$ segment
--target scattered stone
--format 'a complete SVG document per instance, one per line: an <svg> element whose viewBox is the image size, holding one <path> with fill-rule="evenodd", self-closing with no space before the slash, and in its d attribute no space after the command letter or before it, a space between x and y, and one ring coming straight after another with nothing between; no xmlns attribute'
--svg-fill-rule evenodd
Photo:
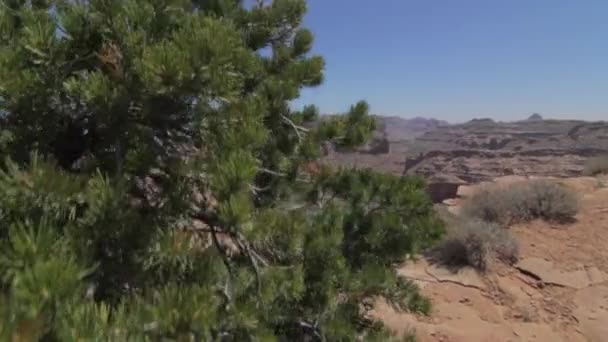
<svg viewBox="0 0 608 342"><path fill-rule="evenodd" d="M471 300L469 298L465 297L461 299L460 298L459 303L464 304L470 305L471 304Z"/></svg>

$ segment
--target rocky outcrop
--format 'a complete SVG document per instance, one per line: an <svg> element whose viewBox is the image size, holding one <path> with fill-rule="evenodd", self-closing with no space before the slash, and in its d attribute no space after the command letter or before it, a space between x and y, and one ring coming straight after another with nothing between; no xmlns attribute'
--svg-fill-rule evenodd
<svg viewBox="0 0 608 342"><path fill-rule="evenodd" d="M604 342L608 333L608 251L605 247L608 243L608 237L606 233L608 189L598 185L598 181L604 181L608 178L585 178L560 179L562 183L581 196L580 208L576 221L558 225L540 220L518 224L509 228L519 247L520 259L514 266L496 262L486 272L477 272L469 266L451 267L437 263L426 255L417 256L403 263L398 269L398 274L417 284L422 294L431 300L433 306L429 316L422 316L398 310L383 300L376 300L371 315L396 333L406 337L414 331L418 340L432 342L504 341L523 342ZM465 197L478 190L482 185L463 186L460 195ZM519 177L505 177L492 181L497 184L507 184L520 181ZM450 208L460 208L462 201L457 200ZM449 225L447 229L453 232L455 227Z"/></svg>
<svg viewBox="0 0 608 342"><path fill-rule="evenodd" d="M588 122L572 120L552 120L535 117L530 120L511 122L496 122L490 119L475 119L465 123L450 125L437 120L416 118L408 120L394 117L378 117L378 129L372 142L364 148L356 151L338 151L325 161L331 163L367 168L398 175L422 175L429 181L429 192L434 200L440 201L453 192L455 186L461 182L475 183L506 175L570 177L580 175L584 167L587 158L608 153L608 122Z"/></svg>
<svg viewBox="0 0 608 342"><path fill-rule="evenodd" d="M405 140L413 139L440 127L447 126L447 122L435 119L417 117L408 119L394 116L378 116L377 118L379 125L378 125L385 134L386 140L393 142L397 142Z"/></svg>
<svg viewBox="0 0 608 342"><path fill-rule="evenodd" d="M589 267L567 272L559 269L550 261L538 258L526 258L518 262L515 267L521 271L536 278L545 284L572 288L577 289L582 289L608 281L608 275L603 272L596 267Z"/></svg>
<svg viewBox="0 0 608 342"><path fill-rule="evenodd" d="M437 174L427 178L427 192L429 196L434 203L441 203L446 200L451 199L458 197L458 192L461 187L467 185L468 183L462 179L453 175Z"/></svg>
<svg viewBox="0 0 608 342"><path fill-rule="evenodd" d="M570 150L554 149L545 149L521 151L460 150L438 151L431 151L425 154L410 158L406 160L404 170L406 174L414 174L429 177L435 177L439 174L457 177L467 182L475 183L506 175L541 176L570 177L580 175L583 170L587 158L603 153L607 150L591 147Z"/></svg>

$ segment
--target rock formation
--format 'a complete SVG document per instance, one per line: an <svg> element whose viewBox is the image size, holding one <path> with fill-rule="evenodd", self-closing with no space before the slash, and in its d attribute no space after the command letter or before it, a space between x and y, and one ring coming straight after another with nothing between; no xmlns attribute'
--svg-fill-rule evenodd
<svg viewBox="0 0 608 342"><path fill-rule="evenodd" d="M608 122L588 122L572 120L543 120L533 115L533 120L513 122L496 122L490 119L475 119L465 123L451 125L435 120L389 118L378 117L379 127L373 141L366 147L357 151L339 151L325 159L330 163L360 167L370 167L383 172L424 176L430 182L429 191L434 200L441 201L449 196L457 186L463 183L476 183L505 175L571 177L581 174L588 157L608 153Z"/></svg>

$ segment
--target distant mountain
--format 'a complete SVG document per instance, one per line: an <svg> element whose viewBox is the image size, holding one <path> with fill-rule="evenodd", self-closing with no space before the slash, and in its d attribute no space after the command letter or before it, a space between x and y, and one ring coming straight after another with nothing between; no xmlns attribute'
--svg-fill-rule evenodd
<svg viewBox="0 0 608 342"><path fill-rule="evenodd" d="M543 120L543 118L540 114L536 113L533 114L526 120L531 121L538 121Z"/></svg>
<svg viewBox="0 0 608 342"><path fill-rule="evenodd" d="M379 126L382 130L386 139L391 142L406 140L412 139L422 135L427 132L434 130L440 127L448 125L448 122L431 118L416 117L412 118L405 118L394 116L376 116L379 122Z"/></svg>

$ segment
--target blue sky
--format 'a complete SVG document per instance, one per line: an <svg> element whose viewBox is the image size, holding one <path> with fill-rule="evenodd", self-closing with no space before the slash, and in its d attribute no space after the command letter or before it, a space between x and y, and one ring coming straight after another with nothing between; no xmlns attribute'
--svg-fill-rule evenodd
<svg viewBox="0 0 608 342"><path fill-rule="evenodd" d="M462 121L477 117L490 117L501 120L523 119L534 112L553 118L608 119L608 0L309 0L309 12L304 22L316 35L314 53L324 55L327 65L324 84L317 88L304 91L298 104L316 103L323 112L342 112L359 99L368 100L374 113L408 117L419 116L434 117L450 121Z"/></svg>

